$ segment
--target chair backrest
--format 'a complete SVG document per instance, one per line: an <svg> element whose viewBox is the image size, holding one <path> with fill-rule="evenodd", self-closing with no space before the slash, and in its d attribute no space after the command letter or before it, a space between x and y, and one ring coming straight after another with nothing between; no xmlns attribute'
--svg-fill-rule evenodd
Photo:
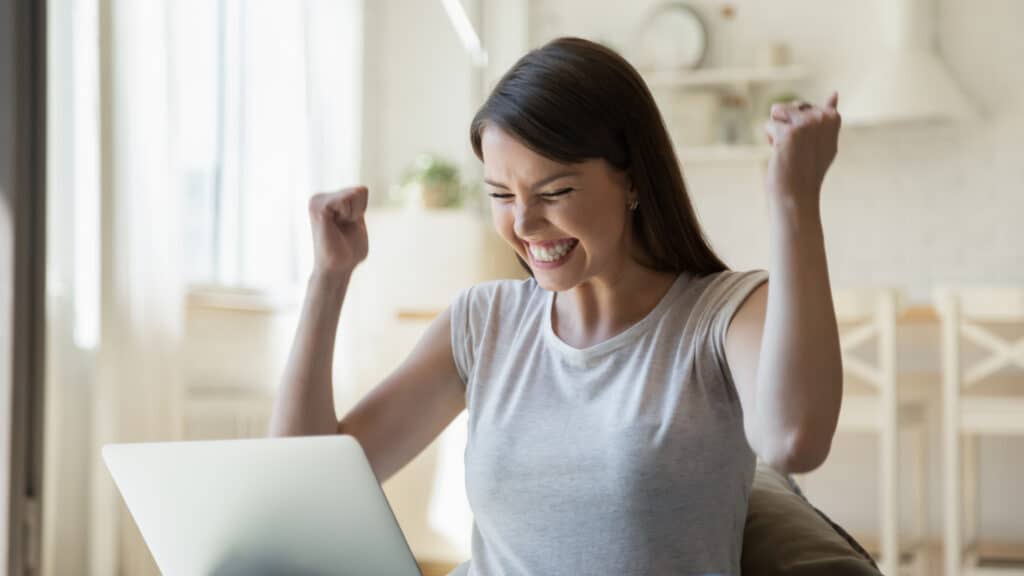
<svg viewBox="0 0 1024 576"><path fill-rule="evenodd" d="M1024 338L1007 336L998 332L996 327L1011 325L1024 325L1024 286L950 287L946 286L935 289L934 300L942 325L942 344L943 372L948 386L958 392L971 388L1007 367L1024 368ZM962 344L963 339L969 341L986 353L982 359L965 366Z"/></svg>
<svg viewBox="0 0 1024 576"><path fill-rule="evenodd" d="M896 382L896 320L903 303L903 296L898 290L890 288L839 289L833 293L833 302L840 333L840 339L844 371L869 384L878 391L895 390ZM870 341L874 342L875 360L872 364L853 352Z"/></svg>

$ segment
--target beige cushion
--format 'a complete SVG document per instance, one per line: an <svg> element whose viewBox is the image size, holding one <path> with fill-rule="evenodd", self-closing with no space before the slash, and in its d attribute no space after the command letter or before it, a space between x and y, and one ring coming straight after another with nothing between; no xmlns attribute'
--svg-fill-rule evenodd
<svg viewBox="0 0 1024 576"><path fill-rule="evenodd" d="M742 573L746 576L798 576L817 575L854 576L880 576L878 569L805 500L791 488L786 477L759 462L750 498L744 534L742 557Z"/></svg>

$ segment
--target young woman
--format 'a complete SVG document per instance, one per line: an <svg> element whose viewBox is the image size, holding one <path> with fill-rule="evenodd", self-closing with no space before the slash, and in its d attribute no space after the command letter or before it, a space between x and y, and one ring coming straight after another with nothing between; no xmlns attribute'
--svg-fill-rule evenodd
<svg viewBox="0 0 1024 576"><path fill-rule="evenodd" d="M457 574L739 574L742 534L756 456L783 471L807 472L824 462L834 433L842 390L841 364L819 208L822 180L836 153L840 121L835 93L822 107L801 103L774 106L765 128L772 150L766 184L770 222L770 272L731 272L708 246L690 203L677 159L657 107L640 75L614 51L585 40L564 37L526 55L502 78L472 122L471 142L483 165L494 225L532 276L524 281L498 281L466 288L430 326L410 357L338 422L332 403L331 360L337 322L350 277L367 253L366 188L358 187L315 196L309 205L317 256L296 338L272 421L273 435L348 434L358 438L381 482L387 479L426 447L461 411L468 408L469 434L465 456L467 495L474 513L473 557Z"/></svg>

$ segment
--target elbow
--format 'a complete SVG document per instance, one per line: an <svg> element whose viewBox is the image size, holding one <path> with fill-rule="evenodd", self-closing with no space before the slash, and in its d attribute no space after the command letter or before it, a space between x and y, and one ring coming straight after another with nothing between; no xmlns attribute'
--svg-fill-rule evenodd
<svg viewBox="0 0 1024 576"><path fill-rule="evenodd" d="M826 460L830 452L832 436L831 434L818 434L805 431L794 431L786 436L781 442L767 453L763 459L771 467L785 474L801 474L810 472L821 466Z"/></svg>
<svg viewBox="0 0 1024 576"><path fill-rule="evenodd" d="M296 431L277 421L272 418L267 431L267 438L279 438L290 437L300 435Z"/></svg>
<svg viewBox="0 0 1024 576"><path fill-rule="evenodd" d="M345 429L344 422L333 418L326 417L316 421L314 426L310 424L315 419L308 417L287 415L280 412L275 409L272 413L267 426L266 438L282 438L289 437L343 434Z"/></svg>
<svg viewBox="0 0 1024 576"><path fill-rule="evenodd" d="M841 373L829 381L833 383L828 395L817 399L813 404L816 408L804 410L802 417L797 417L794 421L775 429L774 433L768 436L773 439L767 443L772 446L766 448L763 460L772 467L786 474L803 474L815 470L825 462L829 455L841 408L842 384L842 377Z"/></svg>

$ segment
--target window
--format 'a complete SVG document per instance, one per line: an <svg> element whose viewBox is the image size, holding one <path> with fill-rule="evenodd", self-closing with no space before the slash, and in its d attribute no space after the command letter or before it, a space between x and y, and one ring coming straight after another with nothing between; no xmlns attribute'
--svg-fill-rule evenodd
<svg viewBox="0 0 1024 576"><path fill-rule="evenodd" d="M298 3L263 0L178 0L168 3L171 42L170 83L178 179L184 196L185 256L187 280L193 284L213 284L272 290L302 282L312 265L312 248L306 208L309 195L358 182L362 60L362 3L357 0L317 0Z"/></svg>

